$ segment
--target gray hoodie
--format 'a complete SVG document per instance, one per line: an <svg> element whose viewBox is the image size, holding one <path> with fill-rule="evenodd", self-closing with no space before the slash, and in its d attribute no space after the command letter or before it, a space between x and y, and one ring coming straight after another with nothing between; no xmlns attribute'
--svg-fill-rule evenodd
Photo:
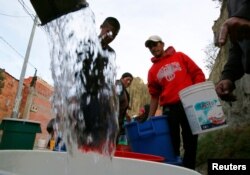
<svg viewBox="0 0 250 175"><path fill-rule="evenodd" d="M248 39L244 39L244 40L232 43L230 43L229 53L228 62L225 64L221 79L229 79L233 82L234 82L242 77L245 73L250 74L250 40ZM250 20L250 0L228 0L228 9L229 17L239 17L244 18Z"/></svg>

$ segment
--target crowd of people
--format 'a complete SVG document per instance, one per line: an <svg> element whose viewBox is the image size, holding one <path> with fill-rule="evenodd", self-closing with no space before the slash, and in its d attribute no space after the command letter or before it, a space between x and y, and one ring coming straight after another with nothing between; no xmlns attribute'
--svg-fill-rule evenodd
<svg viewBox="0 0 250 175"><path fill-rule="evenodd" d="M172 45L165 48L165 44L162 38L157 35L151 35L145 42L145 47L149 50L153 57L151 59L152 65L148 72L148 80L147 84L149 93L151 97L150 102L146 102L139 110L138 115L133 119L138 122L145 122L151 117L155 116L158 106L162 106L162 114L168 116L168 121L170 129L170 134L174 150L175 156L181 156L180 150L182 140L184 152L182 164L185 168L195 169L196 165L196 158L198 135L192 134L183 106L178 95L180 91L189 86L206 81L205 76L202 70L189 56L182 52L176 51ZM235 101L237 97L232 93L235 88L235 81L240 79L245 73L249 75L250 71L250 0L228 0L228 8L229 18L222 24L218 40L221 47L227 42L228 37L230 41L230 46L228 59L221 74L221 79L216 85L216 91L221 100L230 101ZM118 143L120 137L126 135L124 123L132 119L127 115L127 110L131 108L130 103L130 96L127 89L131 84L133 80L133 75L126 71L115 84L119 103L119 113L117 118L119 127L119 131L117 135L116 143ZM101 45L110 52L116 52L109 45L115 38L119 32L120 26L118 20L112 17L108 17L101 27L100 37L102 38ZM53 133L50 127L49 133Z"/></svg>

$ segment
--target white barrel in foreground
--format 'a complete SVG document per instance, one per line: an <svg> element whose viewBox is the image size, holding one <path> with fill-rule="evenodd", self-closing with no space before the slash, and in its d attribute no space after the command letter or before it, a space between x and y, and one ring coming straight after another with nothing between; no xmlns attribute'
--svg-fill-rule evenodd
<svg viewBox="0 0 250 175"><path fill-rule="evenodd" d="M188 87L180 91L179 94L182 103L186 114L188 119L189 124L191 128L193 134L198 134L226 127L227 125L226 119L223 111L221 103L216 93L215 88L215 87L212 81L207 81L205 82L199 83Z"/></svg>
<svg viewBox="0 0 250 175"><path fill-rule="evenodd" d="M126 158L115 157L111 159L102 155L95 154L90 153L86 154L81 152L71 155L65 152L57 152L37 150L0 150L0 174L7 175L81 175L148 175L202 175L195 171L185 168L173 165L168 164L142 160Z"/></svg>

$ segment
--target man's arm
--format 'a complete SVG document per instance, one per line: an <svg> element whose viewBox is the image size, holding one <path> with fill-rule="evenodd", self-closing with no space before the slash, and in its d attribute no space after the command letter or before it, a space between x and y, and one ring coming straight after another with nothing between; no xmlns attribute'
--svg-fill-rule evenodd
<svg viewBox="0 0 250 175"><path fill-rule="evenodd" d="M158 107L159 97L155 97L151 96L150 107L150 109L148 117L154 116Z"/></svg>

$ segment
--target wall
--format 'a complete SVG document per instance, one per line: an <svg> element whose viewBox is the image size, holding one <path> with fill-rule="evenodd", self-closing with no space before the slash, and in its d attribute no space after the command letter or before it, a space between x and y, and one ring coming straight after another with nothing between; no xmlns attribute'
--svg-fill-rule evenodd
<svg viewBox="0 0 250 175"><path fill-rule="evenodd" d="M53 91L53 87L43 80L39 78L38 78L36 82L35 89L32 100L32 103L30 108L29 119L32 120L38 121L41 123L42 133L43 134L38 134L38 138L42 137L43 138L47 138L47 133L46 129L48 121L54 117L50 100L51 96L52 98ZM27 80L26 78L24 82L26 85L29 85L32 80L33 77L29 77ZM31 88L28 86L27 86L25 90L26 94L30 93ZM26 116L23 116L23 109L22 112L21 118L23 118ZM25 103L26 102L23 103L23 107Z"/></svg>
<svg viewBox="0 0 250 175"><path fill-rule="evenodd" d="M14 103L18 86L18 80L16 79L6 72L3 73L3 74L5 78L4 83L5 84L0 95L0 120L1 120L6 117L10 117L12 113L12 110L14 106Z"/></svg>

